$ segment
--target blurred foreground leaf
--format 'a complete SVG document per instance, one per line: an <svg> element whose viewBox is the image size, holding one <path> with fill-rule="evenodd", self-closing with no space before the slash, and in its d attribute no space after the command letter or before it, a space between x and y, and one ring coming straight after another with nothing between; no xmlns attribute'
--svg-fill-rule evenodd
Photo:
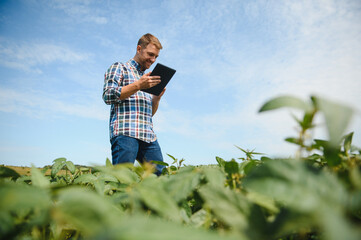
<svg viewBox="0 0 361 240"><path fill-rule="evenodd" d="M260 108L259 112L262 112L276 109L286 107L296 108L302 110L306 111L310 111L311 109L310 105L298 98L291 96L281 96L272 99L267 102Z"/></svg>

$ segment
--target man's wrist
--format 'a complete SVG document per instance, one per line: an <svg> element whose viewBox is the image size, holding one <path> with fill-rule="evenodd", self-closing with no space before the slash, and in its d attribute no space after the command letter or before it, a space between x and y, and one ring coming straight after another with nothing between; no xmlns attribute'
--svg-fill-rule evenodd
<svg viewBox="0 0 361 240"><path fill-rule="evenodd" d="M134 83L134 89L137 91L141 90L141 86L139 82L139 80L135 82Z"/></svg>

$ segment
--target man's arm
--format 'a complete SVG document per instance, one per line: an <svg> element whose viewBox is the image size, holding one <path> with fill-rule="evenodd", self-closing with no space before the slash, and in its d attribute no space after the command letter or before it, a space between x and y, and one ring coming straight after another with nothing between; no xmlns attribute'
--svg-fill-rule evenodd
<svg viewBox="0 0 361 240"><path fill-rule="evenodd" d="M105 103L109 105L115 103L119 102L129 97L138 91L144 89L152 87L160 83L160 76L150 76L150 73L145 74L137 81L133 83L126 86L121 86L118 84L121 80L122 77L121 64L117 62L110 67L107 71L105 75L105 80L103 90L103 99Z"/></svg>
<svg viewBox="0 0 361 240"><path fill-rule="evenodd" d="M152 104L152 116L154 116L157 111L161 97L162 97L166 89L165 87L164 89L159 96L153 95Z"/></svg>
<svg viewBox="0 0 361 240"><path fill-rule="evenodd" d="M151 72L150 72L146 74L145 74L137 81L133 83L122 87L120 96L120 100L123 100L129 97L138 91L144 89L150 88L160 83L161 81L159 76L150 76Z"/></svg>

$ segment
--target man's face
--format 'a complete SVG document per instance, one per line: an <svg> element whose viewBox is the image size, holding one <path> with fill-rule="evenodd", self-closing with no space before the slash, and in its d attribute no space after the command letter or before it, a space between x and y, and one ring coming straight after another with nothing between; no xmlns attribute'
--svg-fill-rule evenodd
<svg viewBox="0 0 361 240"><path fill-rule="evenodd" d="M139 45L137 47L137 53L139 61L138 63L140 64L141 68L143 71L150 68L151 65L155 62L157 57L158 57L160 51L155 45L150 43L144 48Z"/></svg>

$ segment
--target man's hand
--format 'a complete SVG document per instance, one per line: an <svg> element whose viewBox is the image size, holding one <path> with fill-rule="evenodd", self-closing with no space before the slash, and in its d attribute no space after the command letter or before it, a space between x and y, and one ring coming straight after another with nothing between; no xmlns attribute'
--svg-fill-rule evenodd
<svg viewBox="0 0 361 240"><path fill-rule="evenodd" d="M150 72L146 74L145 74L137 81L138 87L140 90L145 89L151 88L151 87L155 86L161 82L160 76L150 76L151 72Z"/></svg>
<svg viewBox="0 0 361 240"><path fill-rule="evenodd" d="M150 88L160 83L161 82L160 77L161 76L150 76L151 72L145 74L137 81L131 84L124 86L121 90L120 100L123 100L129 97L138 91L144 89Z"/></svg>

